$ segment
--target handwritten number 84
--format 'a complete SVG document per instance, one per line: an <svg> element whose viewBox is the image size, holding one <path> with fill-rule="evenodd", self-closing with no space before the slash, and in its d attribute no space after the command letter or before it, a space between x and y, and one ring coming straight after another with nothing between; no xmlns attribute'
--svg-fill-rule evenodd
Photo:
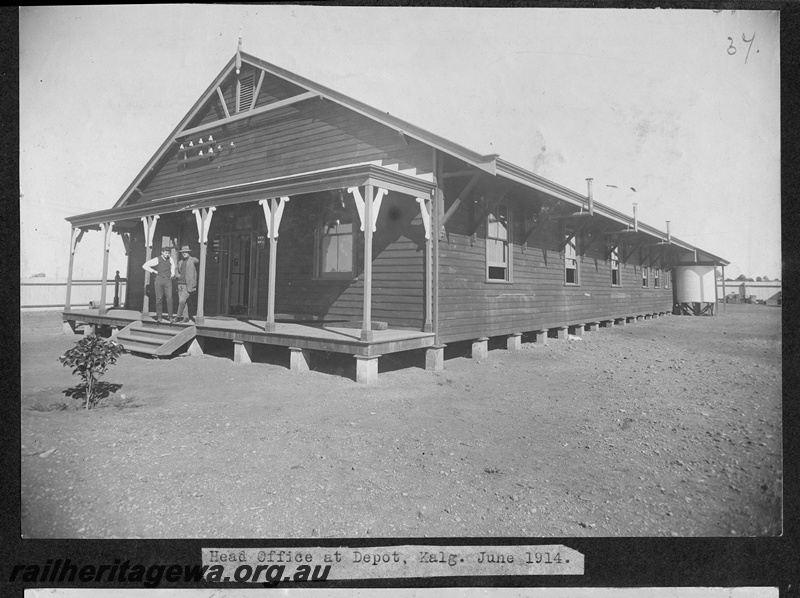
<svg viewBox="0 0 800 598"><path fill-rule="evenodd" d="M750 49L752 48L752 43L755 37L755 32L750 40L746 40L744 32L742 35L742 41L745 43L749 43L745 60L745 64L747 63L747 59L749 56ZM736 54L737 50L733 43L733 38L730 37L726 38L730 41L730 45L727 49L728 55L732 55Z"/></svg>

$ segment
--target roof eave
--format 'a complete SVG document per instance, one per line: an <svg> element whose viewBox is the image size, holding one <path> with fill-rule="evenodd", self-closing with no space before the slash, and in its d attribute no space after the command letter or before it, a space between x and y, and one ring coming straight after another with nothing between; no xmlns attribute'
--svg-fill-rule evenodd
<svg viewBox="0 0 800 598"><path fill-rule="evenodd" d="M421 197L431 196L436 184L367 162L320 171L280 177L226 187L209 189L162 198L157 200L86 213L65 218L75 228L95 227L106 222L120 222L139 219L146 216L183 212L196 208L244 203L258 199L308 193L325 189L343 188L369 183Z"/></svg>
<svg viewBox="0 0 800 598"><path fill-rule="evenodd" d="M496 161L498 175L520 183L545 193L552 197L565 201L579 207L588 209L588 197L553 182L498 157ZM640 221L637 223L639 231L665 242L669 239L669 244L690 251L697 250L722 265L729 265L729 262L655 228ZM594 200L593 205L594 212L603 217L628 226L634 226L634 219L612 208Z"/></svg>

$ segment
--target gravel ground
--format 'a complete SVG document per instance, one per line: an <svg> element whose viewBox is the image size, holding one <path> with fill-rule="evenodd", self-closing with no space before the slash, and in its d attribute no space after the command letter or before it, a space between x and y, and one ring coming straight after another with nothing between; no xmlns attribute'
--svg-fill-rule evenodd
<svg viewBox="0 0 800 598"><path fill-rule="evenodd" d="M780 534L782 505L781 308L735 304L717 317L666 317L585 334L582 339L523 344L521 351L492 350L481 362L459 355L460 347L449 347L444 372L425 372L418 354L385 359L377 386L358 385L349 378L352 358L318 360L320 370L301 375L287 370L288 356L267 352L251 365L234 365L224 346L203 356L156 360L125 354L103 379L112 392L96 409L86 412L69 394L78 382L56 359L79 338L62 334L59 313L22 314L21 396L22 533L30 538L385 537L599 536L755 536Z"/></svg>

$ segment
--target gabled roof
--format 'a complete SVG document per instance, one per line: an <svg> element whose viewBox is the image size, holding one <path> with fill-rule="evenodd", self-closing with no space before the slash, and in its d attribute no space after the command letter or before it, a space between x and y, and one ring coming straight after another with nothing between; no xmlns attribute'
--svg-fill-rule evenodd
<svg viewBox="0 0 800 598"><path fill-rule="evenodd" d="M501 177L583 209L588 207L588 197L553 182L530 171L499 158L499 154L481 154L403 120L294 73L243 52L238 52L225 66L167 138L110 210L68 218L74 226L84 226L91 221L100 221L90 217L103 215L105 220L114 215L129 216L144 210L154 211L155 205L124 208L126 203L142 182L171 148L176 139L192 130L188 125L217 93L217 89L237 67L237 57L241 58L241 64L248 64L267 73L290 82L307 91L293 98L289 98L286 102L306 100L310 97L320 97L338 104L456 158L490 175ZM634 223L632 218L598 202L594 202L594 213L629 227ZM670 243L701 255L707 259L726 266L729 262L671 236ZM653 227L639 222L639 231L666 242L668 234ZM254 112L236 114L233 119L250 117Z"/></svg>
<svg viewBox="0 0 800 598"><path fill-rule="evenodd" d="M496 173L495 161L498 154L480 154L437 135L326 87L245 53L241 52L241 61L259 69L293 83L318 96L334 102L449 154L456 156L467 163L492 175ZM203 93L187 114L162 144L154 155L114 205L114 208L122 207L144 178L170 148L175 138L181 136L191 121L210 99L215 96L217 87L227 78L236 67L236 56L234 56ZM245 118L251 115L243 112L242 117Z"/></svg>

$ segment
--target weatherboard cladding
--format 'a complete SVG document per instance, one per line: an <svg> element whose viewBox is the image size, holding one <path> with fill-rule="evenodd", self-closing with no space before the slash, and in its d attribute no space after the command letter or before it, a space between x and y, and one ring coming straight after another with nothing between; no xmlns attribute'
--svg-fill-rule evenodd
<svg viewBox="0 0 800 598"><path fill-rule="evenodd" d="M375 161L398 165L402 168L414 168L419 175L432 172L433 150L414 139L405 139L394 130L332 102L316 98L307 100L199 133L190 138L178 138L187 149L189 141L196 144L212 135L220 149L213 160L192 162L188 165L183 161L179 143L173 144L143 188L143 196L130 199L128 204L152 201L174 196L353 164ZM290 90L283 90L274 76L267 75L259 93L259 106L265 89L277 100L297 95L297 87L289 83ZM211 122L225 116L211 110L197 122ZM208 103L219 105L219 98L212 94ZM234 104L235 98L225 98L230 107Z"/></svg>
<svg viewBox="0 0 800 598"><path fill-rule="evenodd" d="M387 323L390 327L420 330L424 322L424 271L423 266L424 234L417 204L414 199L402 194L389 193L384 199L378 218L373 244L372 276L373 320ZM360 320L363 314L363 242L355 244L356 270L353 277L348 279L322 279L314 277L314 257L308 243L294 235L281 234L280 238L276 274L276 313ZM293 228L308 227L308 222L302 220L298 204L288 203L283 214L287 225L291 230L296 213L299 219ZM265 264L259 274L259 313L266 312L267 284L267 272Z"/></svg>
<svg viewBox="0 0 800 598"><path fill-rule="evenodd" d="M627 263L621 263L621 286L611 287L611 264L607 259L608 244L601 242L594 244L586 254L579 258L580 285L566 285L564 281L564 254L556 240L561 239L560 226L554 223L540 230L530 238L524 248L513 239L521 237L525 203L516 201L512 207L513 279L511 283L486 282L485 225L478 225L474 241L469 234L472 215L467 206L456 211L446 227L447 233L440 245L439 295L440 339L445 343L471 339L481 336L494 336L570 323L586 323L623 315L634 315L672 311L672 289L642 287L640 254L636 252Z"/></svg>

